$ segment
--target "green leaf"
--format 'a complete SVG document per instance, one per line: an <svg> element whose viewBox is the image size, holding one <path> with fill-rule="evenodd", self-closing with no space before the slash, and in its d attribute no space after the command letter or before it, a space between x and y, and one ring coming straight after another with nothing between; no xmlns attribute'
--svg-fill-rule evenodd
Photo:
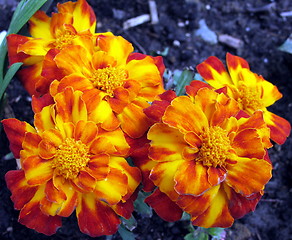
<svg viewBox="0 0 292 240"><path fill-rule="evenodd" d="M152 217L152 209L144 202L145 198L150 194L143 192L139 192L136 201L134 203L135 210L141 215L147 217Z"/></svg>
<svg viewBox="0 0 292 240"><path fill-rule="evenodd" d="M131 219L128 219L122 218L122 223L125 228L131 231L133 231L137 226L137 222L133 215L129 218Z"/></svg>
<svg viewBox="0 0 292 240"><path fill-rule="evenodd" d="M209 240L209 238L208 234L207 234L203 232L195 232L187 234L184 238L184 240Z"/></svg>
<svg viewBox="0 0 292 240"><path fill-rule="evenodd" d="M174 81L177 83L176 88L176 94L179 96L184 94L185 92L185 86L191 84L189 83L193 80L194 74L193 72L188 70L184 70L180 75L179 77L178 77L174 75Z"/></svg>
<svg viewBox="0 0 292 240"><path fill-rule="evenodd" d="M18 5L14 13L9 27L7 31L7 35L9 34L16 33L23 27L32 16L47 0L22 0ZM4 73L3 73L6 54L7 54L7 46L6 39L3 40L0 46L0 83L3 79Z"/></svg>
<svg viewBox="0 0 292 240"><path fill-rule="evenodd" d="M279 50L292 54L292 34L290 34L290 35L286 41L279 47L278 48Z"/></svg>
<svg viewBox="0 0 292 240"><path fill-rule="evenodd" d="M121 225L118 230L119 233L123 240L135 240L135 236L133 232L131 232L126 229Z"/></svg>
<svg viewBox="0 0 292 240"><path fill-rule="evenodd" d="M8 70L5 76L0 89L0 99L2 99L2 97L8 85L15 74L21 66L24 63L16 63L12 65L11 66Z"/></svg>
<svg viewBox="0 0 292 240"><path fill-rule="evenodd" d="M206 229L206 232L212 236L216 237L220 237L220 235L224 232L224 228L220 228L218 227L216 228L210 228Z"/></svg>

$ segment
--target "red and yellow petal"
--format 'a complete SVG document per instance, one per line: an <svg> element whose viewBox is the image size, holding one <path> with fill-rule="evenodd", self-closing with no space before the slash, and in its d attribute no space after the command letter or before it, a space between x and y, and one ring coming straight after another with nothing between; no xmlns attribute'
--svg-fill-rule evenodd
<svg viewBox="0 0 292 240"><path fill-rule="evenodd" d="M229 75L224 65L217 57L212 56L208 58L207 58L204 62L196 66L197 70L202 77L207 82L213 87L217 89L221 88L226 84L232 84L232 80Z"/></svg>
<svg viewBox="0 0 292 240"><path fill-rule="evenodd" d="M41 141L41 137L37 134L29 132L26 132L25 137L22 144L23 149L20 153L20 157L21 161L26 158L33 155L38 155L39 153L39 144Z"/></svg>
<svg viewBox="0 0 292 240"><path fill-rule="evenodd" d="M37 186L32 186L27 184L27 181L23 170L11 170L13 171L8 171L5 175L5 180L8 188L11 192L12 193L11 200L13 201L15 209L20 209L32 199L35 194L37 190Z"/></svg>
<svg viewBox="0 0 292 240"><path fill-rule="evenodd" d="M185 142L183 134L176 129L168 126L162 123L157 123L152 126L148 132L147 138L151 141L151 145L149 151L149 157L155 161L161 162L164 161L168 161L183 160L183 152L184 148L188 146L187 142Z"/></svg>
<svg viewBox="0 0 292 240"><path fill-rule="evenodd" d="M5 132L10 143L10 149L16 158L20 158L20 152L23 148L22 147L22 141L23 143L25 137L25 133L28 132L35 133L35 129L32 126L25 122L20 121L14 118L9 118L11 119L6 119L1 121L3 125L4 129Z"/></svg>
<svg viewBox="0 0 292 240"><path fill-rule="evenodd" d="M108 53L108 55L112 56L117 61L117 65L122 65L126 64L127 59L130 53L134 51L132 44L120 36L102 36L98 41L98 45L102 51L104 51Z"/></svg>
<svg viewBox="0 0 292 240"><path fill-rule="evenodd" d="M235 192L239 193L245 196L249 196L255 193L259 192L264 189L265 184L269 181L272 176L271 172L272 170L272 165L268 162L262 159L250 158L237 157L236 159L233 159L237 162L233 164L228 164L226 168L227 170L227 176L225 180L226 184L235 190Z"/></svg>
<svg viewBox="0 0 292 240"><path fill-rule="evenodd" d="M43 108L42 109L42 110L34 115L34 124L36 128L37 130L38 128L38 132L43 132L43 131L51 129L55 127L55 113L53 107L53 105L50 105Z"/></svg>
<svg viewBox="0 0 292 240"><path fill-rule="evenodd" d="M132 214L132 213L134 210L134 201L135 201L137 197L138 191L135 191L128 200L124 201L120 201L118 204L110 206L115 212L117 214L122 217L127 219L131 218Z"/></svg>
<svg viewBox="0 0 292 240"><path fill-rule="evenodd" d="M207 210L198 216L192 216L191 220L193 225L203 227L205 228L218 227L226 228L231 226L233 224L234 220L234 219L231 215L228 206L228 199L223 187L220 187L219 191L217 193L213 198Z"/></svg>
<svg viewBox="0 0 292 240"><path fill-rule="evenodd" d="M87 194L83 194L79 196L79 203L76 209L76 212L78 220L78 224L81 231L82 232L92 237L96 237L104 235L110 235L114 234L117 230L120 223L120 220L114 211L105 203L96 199L93 193L89 193Z"/></svg>
<svg viewBox="0 0 292 240"><path fill-rule="evenodd" d="M242 217L248 213L255 210L257 204L261 198L263 193L261 192L255 193L248 197L245 197L238 193L237 193L231 188L226 184L224 184L224 189L228 197L229 201L229 209L231 214L234 219L237 219Z"/></svg>
<svg viewBox="0 0 292 240"><path fill-rule="evenodd" d="M208 120L201 108L197 105L193 104L190 98L185 96L181 96L176 98L172 101L170 106L168 106L163 117L162 116L162 121L171 127L179 129L183 133L189 132L193 132L197 133L202 132L203 129L209 125Z"/></svg>
<svg viewBox="0 0 292 240"><path fill-rule="evenodd" d="M204 213L210 206L213 200L216 196L217 195L220 188L220 184L211 188L203 194L200 196L184 195L180 195L176 202L177 205L184 211L188 213L193 217L199 216L200 215Z"/></svg>
<svg viewBox="0 0 292 240"><path fill-rule="evenodd" d="M140 137L147 131L151 124L151 122L143 112L143 108L133 103L131 103L124 108L122 113L117 115L117 116L121 123L121 127L123 131L131 137L134 138L138 138Z"/></svg>
<svg viewBox="0 0 292 240"><path fill-rule="evenodd" d="M232 55L233 54L227 53L226 56L226 63L228 67L228 70L234 85L237 86L240 79L240 74L243 70L244 69L248 69L249 71L249 65L247 61L240 57ZM246 80L249 81L248 77Z"/></svg>
<svg viewBox="0 0 292 240"><path fill-rule="evenodd" d="M224 180L225 171L209 171L209 167L203 166L200 162L192 161L184 161L178 168L175 174L174 178L175 184L174 189L181 195L185 195L200 196L209 189L214 186L217 185Z"/></svg>
<svg viewBox="0 0 292 240"><path fill-rule="evenodd" d="M127 193L124 197L123 195L123 200L127 200L134 192L140 183L141 181L141 175L140 171L137 167L133 167L128 164L127 160L121 157L111 157L110 162L109 164L111 168L119 169L122 173L126 174L127 178L128 186Z"/></svg>
<svg viewBox="0 0 292 240"><path fill-rule="evenodd" d="M81 120L87 121L88 116L87 111L86 105L82 99L82 92L80 91L73 91L73 89L68 87L64 91L60 93L55 96L56 108L57 112L56 117L56 121L61 123L68 122L73 122L74 124Z"/></svg>
<svg viewBox="0 0 292 240"><path fill-rule="evenodd" d="M50 17L48 17L44 11L37 11L32 17L29 22L30 27L29 31L32 37L37 38L50 39L54 38L53 37L50 30L50 25L51 21Z"/></svg>
<svg viewBox="0 0 292 240"><path fill-rule="evenodd" d="M99 154L91 157L89 162L88 163L88 168L86 168L86 171L98 181L102 180L106 178L110 170L109 166L109 162L110 156L107 154Z"/></svg>
<svg viewBox="0 0 292 240"><path fill-rule="evenodd" d="M172 222L173 221L177 221L181 219L183 211L182 210L178 205L169 198L166 194L162 192L157 188L152 194L145 199L145 203L146 203L152 207L155 211L163 220Z"/></svg>
<svg viewBox="0 0 292 240"><path fill-rule="evenodd" d="M199 89L206 87L210 89L212 89L212 87L206 83L202 81L196 80L195 80L190 83L190 84L185 87L186 88L186 92L188 96L190 96L191 99L194 99L195 95L196 96Z"/></svg>
<svg viewBox="0 0 292 240"><path fill-rule="evenodd" d="M32 58L32 57L22 52L18 52L17 50L19 45L23 44L31 39L32 38L16 34L10 34L6 37L7 41L7 45L8 53L9 64L11 65L17 62L26 62L26 60L30 63L31 60L29 58L33 59Z"/></svg>
<svg viewBox="0 0 292 240"><path fill-rule="evenodd" d="M97 137L98 129L95 123L93 122L86 122L82 120L80 121L78 121L75 127L74 136L75 140L79 140L83 143L87 145L88 145Z"/></svg>
<svg viewBox="0 0 292 240"><path fill-rule="evenodd" d="M284 144L284 143L289 135L290 135L291 129L291 124L285 119L279 116L268 111L265 111L263 116L268 128L270 129L271 139L277 143L280 144Z"/></svg>
<svg viewBox="0 0 292 240"><path fill-rule="evenodd" d="M78 176L71 181L75 184L76 188L77 186L77 191L84 192L93 192L95 185L97 181L90 173L85 170L81 170L78 174Z"/></svg>
<svg viewBox="0 0 292 240"><path fill-rule="evenodd" d="M176 183L174 179L176 173L178 169L185 161L180 160L182 161L174 161L158 163L158 164L154 166L150 174L149 178L153 181L155 185L159 187L160 191L166 194L170 199L174 201L178 198L179 194L175 191L174 187Z"/></svg>
<svg viewBox="0 0 292 240"><path fill-rule="evenodd" d="M39 185L43 184L49 180L53 177L53 170L51 166L51 162L43 159L38 156L30 156L23 160L22 165L23 168L25 172L25 178L27 179L27 183L30 185Z"/></svg>
<svg viewBox="0 0 292 240"><path fill-rule="evenodd" d="M110 205L114 205L121 201L123 196L127 194L128 188L128 178L126 174L119 170L111 167L110 171L105 180L97 181L94 191L94 193L97 199L104 201Z"/></svg>

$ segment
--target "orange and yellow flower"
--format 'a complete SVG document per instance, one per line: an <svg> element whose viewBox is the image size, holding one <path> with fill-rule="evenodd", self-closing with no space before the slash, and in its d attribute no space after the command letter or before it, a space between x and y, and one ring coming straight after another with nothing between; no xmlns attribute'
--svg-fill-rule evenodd
<svg viewBox="0 0 292 240"><path fill-rule="evenodd" d="M134 160L143 172L143 176L147 175L157 188L154 193L147 198L146 202L164 219L170 221L179 220L183 211L190 213L192 223L197 226L208 227L228 227L232 225L234 220L253 210L263 194L264 187L271 177L272 166L268 157L267 148L271 147L269 129L264 121L262 111L256 111L248 118L242 118L239 104L233 99L229 98L223 93L218 93L202 82L194 81L187 89L188 96L176 97L172 94L166 93L160 96L161 101L157 101L144 112L156 122L150 129L147 136L150 141L142 147L134 152ZM144 153L148 146L149 159L139 155L139 151ZM151 191L151 185L144 179L145 184Z"/></svg>
<svg viewBox="0 0 292 240"><path fill-rule="evenodd" d="M91 236L111 235L116 232L121 221L119 217L130 218L133 208L133 202L136 196L136 188L140 182L140 172L138 168L129 166L125 158L129 150L129 146L121 130L105 131L88 116L88 112L80 91L75 91L71 88L66 88L63 92L56 94L53 99L47 95L41 98L33 98L33 108L35 112L34 127L27 123L14 119L7 119L2 121L6 133L10 142L10 148L16 158L20 158L21 170L9 171L5 176L8 187L12 193L11 198L14 202L15 208L20 210L19 222L30 228L47 235L55 234L57 228L61 226L61 217L69 217L75 209L81 231Z"/></svg>
<svg viewBox="0 0 292 240"><path fill-rule="evenodd" d="M240 108L250 115L251 115L257 110L262 110L263 112L264 119L271 131L271 139L279 144L283 144L289 135L291 130L291 126L289 122L275 114L267 110L267 107L273 104L283 96L274 85L267 81L261 76L254 73L250 70L249 65L243 58L227 53L226 60L229 73L227 71L222 62L216 57L212 56L197 66L197 70L206 82L216 89L226 88L227 94L239 102Z"/></svg>
<svg viewBox="0 0 292 240"><path fill-rule="evenodd" d="M143 109L149 107L156 96L164 91L162 77L165 68L161 57L153 57L143 54L133 53L133 45L120 36L109 35L99 35L97 39L97 45L84 40L82 45L77 45L67 46L50 60L44 62L43 71L42 75L46 77L46 81L51 83L50 90L50 94L54 96L57 93L70 86L77 90L84 92L83 96L91 116L97 122L106 130L112 130L120 126L125 133L134 138L142 136L147 130L151 123L143 112ZM62 76L58 75L61 71Z"/></svg>
<svg viewBox="0 0 292 240"><path fill-rule="evenodd" d="M29 21L29 30L31 37L28 37L16 34L12 34L7 37L9 62L12 64L16 62L23 62L26 67L19 72L19 77L28 92L32 95L38 95L42 93L38 91L38 88L42 88L42 83L38 83L42 78L41 73L43 60L49 50L54 49L57 51L69 45L76 45L80 44L80 39L84 38L95 40L94 36L96 25L96 18L92 9L85 0L79 0L76 2L70 2L72 1L57 5L58 12L52 14L52 17L47 16L44 11L37 11Z"/></svg>

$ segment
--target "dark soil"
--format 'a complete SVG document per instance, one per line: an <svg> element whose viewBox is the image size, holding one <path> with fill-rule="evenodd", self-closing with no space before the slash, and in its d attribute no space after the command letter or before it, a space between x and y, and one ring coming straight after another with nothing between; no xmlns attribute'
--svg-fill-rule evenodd
<svg viewBox="0 0 292 240"><path fill-rule="evenodd" d="M149 22L123 31L123 21L149 12L148 0L126 0L122 1L108 0L87 0L94 9L98 20L98 32L111 31L116 35L121 35L132 43L137 51L148 54L157 54L169 48L168 54L163 58L166 66L170 70L189 68L193 69L209 56L214 55L224 60L227 52L243 57L249 62L251 69L276 85L283 94L283 98L268 109L292 122L292 56L277 49L288 37L292 31L292 17L282 18L280 13L292 10L292 2L288 0L275 1L271 0L247 0L243 1L235 0L210 1L198 0L156 0L160 23L153 25ZM283 146L275 145L269 152L274 166L273 177L266 187L265 194L254 212L237 221L231 228L226 230L228 239L236 240L251 239L265 240L270 239L292 239L292 225L291 221L292 211L292 159L291 136ZM6 172L16 168L15 159L6 155L10 152L5 134L1 132L0 163L0 239L18 240L23 239L92 239L86 235L80 233L74 216L63 220L63 227L53 236L47 237L23 226L17 222L19 211L14 210L9 191L6 187L4 176ZM154 214L152 218L144 217L134 212L138 225L134 232L138 240L153 239L181 240L188 232L188 222L166 223ZM8 100L5 118L13 116L21 120L32 123L32 114L30 104L30 98L15 78L7 89ZM205 19L208 27L218 35L227 34L244 42L241 48L234 48L222 43L211 45L195 35L194 31L199 27L198 23L200 19ZM0 31L7 29L9 24L16 1L0 1ZM118 233L112 239L121 239ZM95 239L111 239L109 238L101 237ZM55 10L54 5L50 10Z"/></svg>

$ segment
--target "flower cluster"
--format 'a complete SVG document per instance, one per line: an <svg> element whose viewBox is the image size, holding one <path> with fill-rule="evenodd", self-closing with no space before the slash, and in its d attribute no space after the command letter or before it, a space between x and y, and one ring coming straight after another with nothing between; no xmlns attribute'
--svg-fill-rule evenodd
<svg viewBox="0 0 292 240"><path fill-rule="evenodd" d="M178 221L184 212L189 213L194 226L211 227L229 227L238 218L253 210L264 193L265 184L271 179L272 166L267 149L272 147L270 139L282 145L290 133L291 126L286 120L265 109L283 96L276 87L250 70L247 62L242 58L227 54L228 73L220 60L213 56L197 66L198 71L207 83L194 80L186 89L187 96L176 96L175 92L164 89L162 76L165 68L161 57L155 57L133 52L132 44L120 36L116 36L109 32L95 33L96 19L93 11L85 0L57 4L58 11L50 17L40 10L29 21L30 37L12 34L7 37L9 63L23 62L23 67L18 73L19 79L32 97L32 106L34 113L34 126L13 118L2 121L13 154L20 162L20 169L6 173L6 182L16 209L20 210L19 222L46 235L54 234L61 225L61 218L70 216L75 210L80 230L91 236L111 235L117 231L122 217L129 219L134 209L133 204L136 198L138 185L142 182L144 191L154 191L145 201L166 221ZM127 161L128 156L132 158L136 166L130 166Z"/></svg>

